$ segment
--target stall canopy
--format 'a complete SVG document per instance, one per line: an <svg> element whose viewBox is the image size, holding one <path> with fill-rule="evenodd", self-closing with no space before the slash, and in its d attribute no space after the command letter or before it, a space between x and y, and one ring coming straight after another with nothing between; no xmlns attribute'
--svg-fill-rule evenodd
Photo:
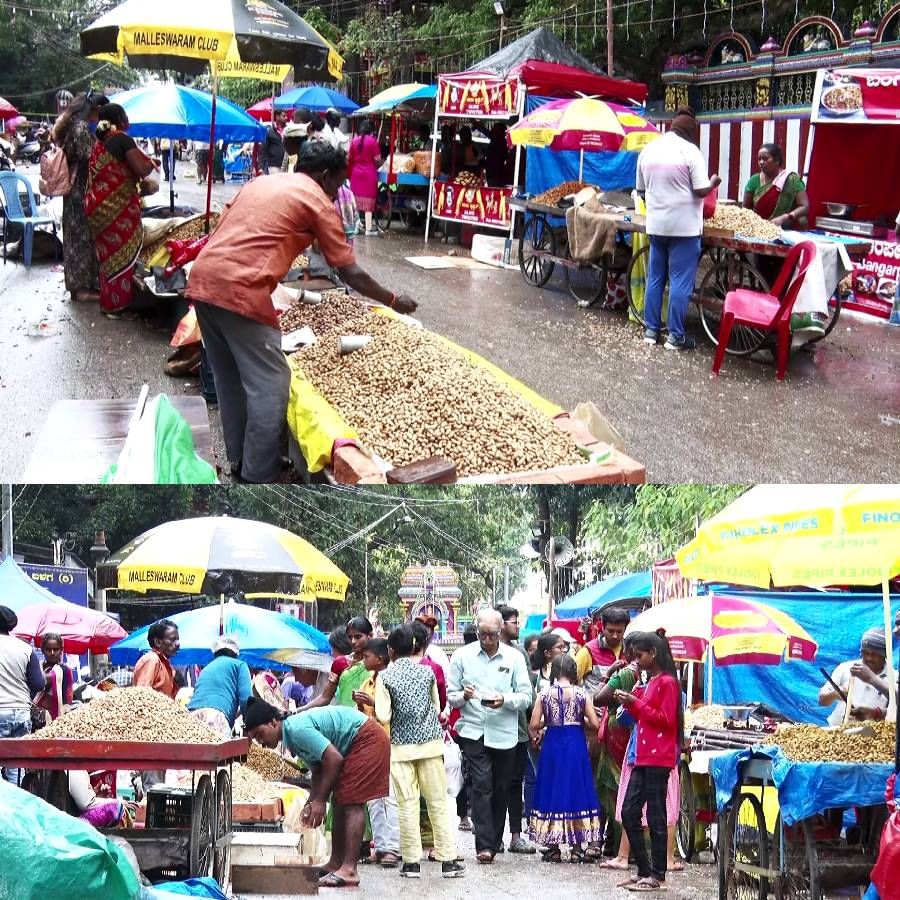
<svg viewBox="0 0 900 900"><path fill-rule="evenodd" d="M633 598L649 598L651 594L651 572L647 571L611 577L591 585L574 594L555 607L555 616L560 619L578 619L589 614L595 609L615 601Z"/></svg>
<svg viewBox="0 0 900 900"><path fill-rule="evenodd" d="M575 51L568 47L551 31L545 27L539 27L466 70L466 76L491 75L503 79L518 78L530 92L551 96L568 96L580 93L641 104L648 96L648 87L643 84L612 78L603 74L591 63Z"/></svg>

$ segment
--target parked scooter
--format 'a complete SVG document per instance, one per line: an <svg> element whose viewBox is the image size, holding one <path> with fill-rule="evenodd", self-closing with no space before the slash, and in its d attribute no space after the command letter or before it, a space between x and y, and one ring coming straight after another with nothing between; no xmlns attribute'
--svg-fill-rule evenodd
<svg viewBox="0 0 900 900"><path fill-rule="evenodd" d="M19 148L16 154L16 160L22 161L31 164L37 164L43 152L44 148L39 140L35 139L24 143Z"/></svg>

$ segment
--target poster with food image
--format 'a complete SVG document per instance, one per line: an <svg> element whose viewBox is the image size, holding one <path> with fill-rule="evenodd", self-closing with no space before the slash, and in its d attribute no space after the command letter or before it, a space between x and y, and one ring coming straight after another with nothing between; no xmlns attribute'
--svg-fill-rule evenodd
<svg viewBox="0 0 900 900"><path fill-rule="evenodd" d="M480 225L506 229L510 224L510 200L512 189L475 186L453 182L436 182L433 198L433 214L436 218L467 222Z"/></svg>
<svg viewBox="0 0 900 900"><path fill-rule="evenodd" d="M812 122L823 124L845 122L851 124L900 124L900 69L874 69L836 69L819 71L813 99Z"/></svg>
<svg viewBox="0 0 900 900"><path fill-rule="evenodd" d="M900 275L900 243L890 240L872 241L869 253L861 260L855 260L851 284L851 295L845 303L846 307L871 314L881 318L889 318Z"/></svg>

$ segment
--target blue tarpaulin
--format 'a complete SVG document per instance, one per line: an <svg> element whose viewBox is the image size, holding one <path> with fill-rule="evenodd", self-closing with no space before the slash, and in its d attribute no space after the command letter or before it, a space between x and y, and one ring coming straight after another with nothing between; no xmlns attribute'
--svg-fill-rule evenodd
<svg viewBox="0 0 900 900"><path fill-rule="evenodd" d="M763 746L752 749L732 751L710 758L710 773L715 783L717 808L721 812L730 801L738 781L740 764L755 755L772 759L773 780L778 792L779 807L785 824L790 825L830 808L874 805L883 803L886 783L893 770L891 764L825 763L795 762L788 759L777 746Z"/></svg>
<svg viewBox="0 0 900 900"><path fill-rule="evenodd" d="M595 583L577 592L555 607L555 616L560 619L579 619L589 614L595 609L614 601L632 598L651 597L651 573L648 571L611 577Z"/></svg>
<svg viewBox="0 0 900 900"><path fill-rule="evenodd" d="M580 155L577 151L555 151L548 149L528 147L527 155L525 189L530 194L535 195L565 182L578 179ZM598 185L605 190L630 190L634 188L638 153L629 151L584 152L583 181ZM549 97L527 96L526 114L555 98Z"/></svg>
<svg viewBox="0 0 900 900"><path fill-rule="evenodd" d="M832 707L819 707L817 700L818 692L824 681L820 667L831 673L839 663L859 657L860 638L866 629L883 625L882 599L879 593L849 593L740 591L741 596L764 603L786 613L807 631L820 647L813 662L792 661L776 666L736 665L713 668L713 702L727 705L750 702L765 703L797 721L824 724ZM900 596L893 595L893 613L900 609Z"/></svg>

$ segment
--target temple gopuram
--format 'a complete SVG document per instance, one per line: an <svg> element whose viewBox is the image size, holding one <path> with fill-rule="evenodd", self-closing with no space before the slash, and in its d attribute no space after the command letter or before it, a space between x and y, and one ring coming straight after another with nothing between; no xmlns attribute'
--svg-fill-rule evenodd
<svg viewBox="0 0 900 900"><path fill-rule="evenodd" d="M424 565L411 565L404 570L398 595L405 612L405 621L410 621L423 614L433 616L439 621L434 638L442 643L462 643L459 609L461 594L458 577L451 565L436 563L428 563Z"/></svg>

